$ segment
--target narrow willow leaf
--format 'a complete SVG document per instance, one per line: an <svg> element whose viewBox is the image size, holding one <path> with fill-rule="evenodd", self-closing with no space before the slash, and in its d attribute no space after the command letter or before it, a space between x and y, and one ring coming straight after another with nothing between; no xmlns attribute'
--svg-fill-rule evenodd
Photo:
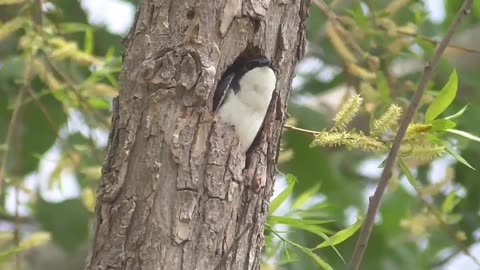
<svg viewBox="0 0 480 270"><path fill-rule="evenodd" d="M2 251L0 254L0 265L8 263L13 257L16 253L18 253L16 248L11 248L5 251Z"/></svg>
<svg viewBox="0 0 480 270"><path fill-rule="evenodd" d="M298 198L294 203L292 207L292 210L295 210L300 208L312 200L318 192L320 188L320 185L318 184L311 188L310 188L301 194Z"/></svg>
<svg viewBox="0 0 480 270"><path fill-rule="evenodd" d="M387 101L389 100L391 91L386 78L384 74L383 73L379 73L381 74L378 76L377 84L378 88L381 98L383 101Z"/></svg>
<svg viewBox="0 0 480 270"><path fill-rule="evenodd" d="M400 157L397 162L398 162L399 166L401 169L404 175L406 176L407 180L414 189L417 190L419 189L419 185L417 183L415 178L410 170L403 160Z"/></svg>
<svg viewBox="0 0 480 270"><path fill-rule="evenodd" d="M270 212L271 214L275 212L286 200L290 195L292 192L294 187L297 180L295 176L289 174L288 176L287 174L287 179L288 187L284 190L271 202L270 207Z"/></svg>
<svg viewBox="0 0 480 270"><path fill-rule="evenodd" d="M47 232L41 231L35 233L31 235L31 237L27 239L20 242L18 246L13 247L7 250L0 253L0 265L7 263L16 255L25 251L27 251L44 244L50 241L51 237L49 233Z"/></svg>
<svg viewBox="0 0 480 270"><path fill-rule="evenodd" d="M74 23L71 22L67 23L63 23L59 24L59 28L62 33L70 33L85 32L92 28L91 27L91 26L81 23Z"/></svg>
<svg viewBox="0 0 480 270"><path fill-rule="evenodd" d="M461 214L450 214L445 217L445 222L448 224L456 224L462 220L463 219L463 215Z"/></svg>
<svg viewBox="0 0 480 270"><path fill-rule="evenodd" d="M450 129L454 128L456 125L456 123L451 120L445 119L438 119L433 121L432 122L432 129L436 131L438 131Z"/></svg>
<svg viewBox="0 0 480 270"><path fill-rule="evenodd" d="M452 133L466 138L472 140L479 142L480 142L480 137L474 135L464 131L453 129L446 129L446 131Z"/></svg>
<svg viewBox="0 0 480 270"><path fill-rule="evenodd" d="M466 166L474 170L477 170L472 166L461 156L452 149L448 147L446 147L445 150L453 157L458 161L460 162Z"/></svg>
<svg viewBox="0 0 480 270"><path fill-rule="evenodd" d="M336 233L330 237L325 241L315 247L314 250L322 248L331 246L332 247L341 243L353 236L356 233L363 223L363 219L362 218L358 218L358 220L351 226Z"/></svg>
<svg viewBox="0 0 480 270"><path fill-rule="evenodd" d="M432 103L427 110L425 117L427 124L435 119L448 108L455 98L457 93L458 85L458 77L455 69L450 76L449 79L439 94Z"/></svg>
<svg viewBox="0 0 480 270"><path fill-rule="evenodd" d="M278 216L270 215L268 219L270 224L281 224L290 226L305 225L320 225L324 224L329 223L332 221L330 220L323 220L303 219L299 219L282 216Z"/></svg>
<svg viewBox="0 0 480 270"><path fill-rule="evenodd" d="M0 232L0 248L5 246L7 244L14 239L14 233L12 232Z"/></svg>
<svg viewBox="0 0 480 270"><path fill-rule="evenodd" d="M305 254L311 258L321 267L326 270L333 270L333 269L327 262L322 259L311 250L307 248L300 246L299 245L299 249Z"/></svg>
<svg viewBox="0 0 480 270"><path fill-rule="evenodd" d="M446 198L442 205L442 213L447 214L451 212L461 201L461 200L457 195L455 192L453 192Z"/></svg>
<svg viewBox="0 0 480 270"><path fill-rule="evenodd" d="M300 260L299 255L298 255L295 253L287 251L290 249L284 245L282 245L286 247L284 247L284 256L282 256L280 257L280 261L277 262L279 263L274 263L278 266L284 266L292 263L297 262ZM260 269L265 269L261 267ZM264 268L267 269L269 268Z"/></svg>
<svg viewBox="0 0 480 270"><path fill-rule="evenodd" d="M468 105L464 106L461 110L454 114L446 117L443 119L451 120L455 119L461 116L465 112L468 107Z"/></svg>
<svg viewBox="0 0 480 270"><path fill-rule="evenodd" d="M329 238L327 234L327 233L331 233L331 231L323 227L317 225L309 224L306 223L301 220L289 219L291 220L286 220L287 218L283 219L280 217L270 217L269 220L269 224L272 225L279 225L277 224L285 225L289 227L298 229L306 231L316 235L320 237L325 240Z"/></svg>
<svg viewBox="0 0 480 270"><path fill-rule="evenodd" d="M107 110L111 108L111 106L110 102L100 98L92 98L88 100L88 104L92 106L93 108L101 110Z"/></svg>
<svg viewBox="0 0 480 270"><path fill-rule="evenodd" d="M92 54L94 49L94 34L92 28L87 28L87 29L85 32L84 51L84 52L88 54Z"/></svg>
<svg viewBox="0 0 480 270"><path fill-rule="evenodd" d="M291 241L283 237L275 230L270 226L267 223L265 229L270 231L274 234L282 241L298 249L311 258L320 266L323 268L321 269L329 270L333 270L333 268L310 249L299 244ZM288 250L286 246L285 247L286 252ZM288 254L285 256L289 257Z"/></svg>

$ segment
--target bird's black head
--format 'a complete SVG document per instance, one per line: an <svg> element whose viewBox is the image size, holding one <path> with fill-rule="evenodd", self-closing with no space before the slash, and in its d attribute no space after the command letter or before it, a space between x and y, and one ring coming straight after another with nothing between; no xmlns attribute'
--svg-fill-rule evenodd
<svg viewBox="0 0 480 270"><path fill-rule="evenodd" d="M234 73L237 80L241 78L244 74L253 69L259 67L265 67L267 66L274 70L272 63L265 57L261 57L245 61L240 61L235 63L230 67L227 70L226 74L230 73Z"/></svg>
<svg viewBox="0 0 480 270"><path fill-rule="evenodd" d="M253 69L260 67L269 67L273 70L275 70L272 64L267 58L262 56L258 58L248 60L242 59L237 59L224 73L217 87L217 89L214 95L213 106L215 110L220 106L224 99L228 90L232 89L236 94L240 89L239 80L248 72Z"/></svg>
<svg viewBox="0 0 480 270"><path fill-rule="evenodd" d="M266 58L265 57L262 57L251 60L250 60L244 63L242 63L246 66L247 70L250 70L257 67L262 67L267 66L273 69L271 62Z"/></svg>

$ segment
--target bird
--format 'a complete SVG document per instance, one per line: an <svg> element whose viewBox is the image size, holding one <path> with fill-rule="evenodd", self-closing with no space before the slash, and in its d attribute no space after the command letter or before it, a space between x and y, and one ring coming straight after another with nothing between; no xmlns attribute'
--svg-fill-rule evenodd
<svg viewBox="0 0 480 270"><path fill-rule="evenodd" d="M275 70L270 61L264 57L257 58L244 61L238 61L229 67L224 73L218 84L213 100L213 105L214 113L224 122L234 126L240 142L243 152L247 152L262 127L271 99L277 83L277 78Z"/></svg>

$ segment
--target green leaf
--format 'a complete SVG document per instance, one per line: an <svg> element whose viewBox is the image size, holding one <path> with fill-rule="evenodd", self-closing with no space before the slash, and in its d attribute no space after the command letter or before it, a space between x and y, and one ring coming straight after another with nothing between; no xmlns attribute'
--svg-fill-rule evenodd
<svg viewBox="0 0 480 270"><path fill-rule="evenodd" d="M443 119L451 120L455 119L461 116L465 112L468 107L468 105L464 106L461 110L454 114L446 117Z"/></svg>
<svg viewBox="0 0 480 270"><path fill-rule="evenodd" d="M391 91L386 78L384 74L382 73L378 73L381 75L379 75L377 84L378 88L382 101L387 101L389 100Z"/></svg>
<svg viewBox="0 0 480 270"><path fill-rule="evenodd" d="M25 2L25 0L0 0L0 5L15 5Z"/></svg>
<svg viewBox="0 0 480 270"><path fill-rule="evenodd" d="M280 235L280 233L273 229L270 225L266 224L266 229L270 231L274 234L282 241L298 249L310 257L319 265L324 269L329 270L333 270L333 268L310 249L287 239ZM287 250L286 246L284 250ZM285 256L289 257L288 254Z"/></svg>
<svg viewBox="0 0 480 270"><path fill-rule="evenodd" d="M69 252L72 252L88 239L89 231L89 215L81 200L77 199L72 199L57 203L50 203L40 198L35 205L34 211L36 219L42 226L46 230L51 233L53 241L65 250Z"/></svg>
<svg viewBox="0 0 480 270"><path fill-rule="evenodd" d="M404 175L406 176L407 180L414 189L417 190L419 189L419 185L417 183L416 178L415 178L410 170L403 160L400 158L398 158L398 161L397 161Z"/></svg>
<svg viewBox="0 0 480 270"><path fill-rule="evenodd" d="M75 23L71 22L69 23L61 23L59 24L59 28L62 33L67 33L86 32L90 30L91 30L91 26L81 23Z"/></svg>
<svg viewBox="0 0 480 270"><path fill-rule="evenodd" d="M111 108L111 103L103 99L97 98L92 98L88 100L88 102L93 108L101 110L107 110Z"/></svg>
<svg viewBox="0 0 480 270"><path fill-rule="evenodd" d="M294 203L292 207L292 210L295 210L300 208L313 199L318 192L320 188L320 184L317 184L311 188L308 189L299 196Z"/></svg>
<svg viewBox="0 0 480 270"><path fill-rule="evenodd" d="M268 220L270 225L279 225L277 224L285 225L289 227L298 229L310 232L324 239L328 239L327 233L331 233L331 231L325 228L317 225L321 224L326 223L332 222L330 220L326 221L303 220L295 219L291 218L274 216L270 216Z"/></svg>
<svg viewBox="0 0 480 270"><path fill-rule="evenodd" d="M284 256L279 256L280 261L279 259L278 263L275 263L277 267L280 266L282 266L296 262L298 262L300 259L298 254L291 252L288 251L290 248L284 244L282 245L284 248Z"/></svg>
<svg viewBox="0 0 480 270"><path fill-rule="evenodd" d="M446 198L442 205L442 213L447 214L451 212L461 201L461 200L457 195L455 192L453 192Z"/></svg>
<svg viewBox="0 0 480 270"><path fill-rule="evenodd" d="M450 129L455 127L456 125L456 123L451 120L445 119L438 119L432 121L432 129L436 131L440 131Z"/></svg>
<svg viewBox="0 0 480 270"><path fill-rule="evenodd" d="M445 222L448 224L455 224L459 222L463 219L463 215L461 214L450 214L445 217Z"/></svg>
<svg viewBox="0 0 480 270"><path fill-rule="evenodd" d="M305 254L311 258L321 267L326 270L333 270L333 269L327 262L322 259L311 250L307 248L300 246L297 247Z"/></svg>
<svg viewBox="0 0 480 270"><path fill-rule="evenodd" d="M92 29L91 28L87 28L85 32L85 34L84 49L85 53L92 54L94 49L94 34Z"/></svg>
<svg viewBox="0 0 480 270"><path fill-rule="evenodd" d="M270 212L271 214L275 212L286 200L290 195L292 192L295 185L297 181L296 177L290 174L289 173L286 177L287 183L288 183L288 187L284 190L271 202L270 207Z"/></svg>
<svg viewBox="0 0 480 270"><path fill-rule="evenodd" d="M281 224L294 227L300 225L319 225L334 222L331 220L325 220L299 219L281 216L269 216L268 221L269 219L269 223L276 225L277 224Z"/></svg>
<svg viewBox="0 0 480 270"><path fill-rule="evenodd" d="M449 79L439 94L432 103L427 110L425 117L427 123L429 123L438 117L442 113L446 110L453 101L455 99L458 87L458 77L455 69L451 74Z"/></svg>
<svg viewBox="0 0 480 270"><path fill-rule="evenodd" d="M458 161L460 162L466 166L472 169L473 170L477 170L472 166L461 156L448 146L444 145L446 147L445 150Z"/></svg>
<svg viewBox="0 0 480 270"><path fill-rule="evenodd" d="M475 141L480 142L480 137L474 135L464 131L453 129L446 129L446 131L454 134L459 135L468 139Z"/></svg>
<svg viewBox="0 0 480 270"><path fill-rule="evenodd" d="M363 219L362 218L358 218L358 220L351 226L336 233L330 237L325 241L315 247L314 250L326 247L332 247L339 244L352 237L359 229L363 223Z"/></svg>

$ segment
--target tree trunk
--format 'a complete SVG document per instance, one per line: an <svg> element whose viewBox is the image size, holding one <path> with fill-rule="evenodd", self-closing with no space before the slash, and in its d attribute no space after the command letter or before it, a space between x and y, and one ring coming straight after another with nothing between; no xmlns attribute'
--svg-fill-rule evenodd
<svg viewBox="0 0 480 270"><path fill-rule="evenodd" d="M262 248L264 243L264 225L273 188L273 179L287 103L296 62L304 55L306 21L310 0L181 0L144 0L140 6L135 23L127 38L123 70L121 77L122 91L114 102L109 152L104 165L98 195L95 232L92 250L85 269L259 269ZM247 156L240 151L234 129L223 125L212 113L212 97L218 81L225 70L236 58L263 55L272 60L278 71L279 79L263 129Z"/></svg>

